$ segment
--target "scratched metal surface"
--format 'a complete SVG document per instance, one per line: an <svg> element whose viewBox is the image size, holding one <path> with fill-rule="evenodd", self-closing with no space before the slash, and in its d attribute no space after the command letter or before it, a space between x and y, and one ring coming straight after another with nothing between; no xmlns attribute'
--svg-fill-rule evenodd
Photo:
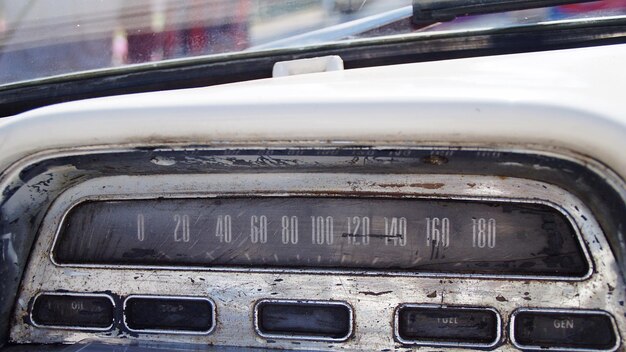
<svg viewBox="0 0 626 352"><path fill-rule="evenodd" d="M393 318L397 307L404 303L474 306L495 308L503 318L503 337L498 349L504 351L515 350L511 344L507 324L513 311L521 307L596 309L610 312L615 318L622 333L626 323L624 314L625 286L616 261L602 232L590 210L581 200L560 188L543 182L513 178L472 175L354 174L344 173L214 174L131 176L116 176L95 178L78 184L57 197L44 221L33 252L13 316L14 325L11 330L11 341L20 343L75 342L95 336L107 341L134 341L144 339L166 342L186 342L202 344L232 345L235 340L238 346L325 350L401 349L405 347L394 338ZM548 202L566 213L580 231L594 262L594 271L590 278L578 281L523 279L502 279L473 276L428 275L413 277L387 276L364 276L346 272L330 275L326 273L241 270L206 271L186 268L134 268L57 266L51 260L50 253L58 225L67 209L84 199L137 198L206 196L248 194L287 196L293 194L335 195L348 193L372 196L403 197L409 196L456 197L467 199L509 199L530 202ZM129 294L155 294L209 297L216 303L217 325L212 334L203 336L185 336L170 334L142 334L130 332L119 323L113 331L102 333L89 333L69 330L37 328L28 323L29 302L38 292L60 290L87 292L107 292L119 301ZM329 342L264 339L254 332L254 306L259 300L269 299L333 300L345 301L354 308L354 336L342 343Z"/></svg>
<svg viewBox="0 0 626 352"><path fill-rule="evenodd" d="M624 239L626 216L626 188L623 181L605 166L586 157L567 150L539 148L535 146L501 146L497 149L483 145L424 147L416 147L414 142L388 144L378 143L378 147L359 147L338 142L299 142L263 143L266 147L260 149L258 140L247 143L215 143L211 147L182 145L154 146L141 145L88 147L65 150L51 150L24 158L4 171L0 178L0 254L0 345L6 343L16 296L30 252L46 211L57 197L70 187L94 178L118 175L209 174L229 174L234 173L265 174L339 172L354 174L463 174L526 178L560 186L576 196L589 208L603 229L624 275L626 246ZM417 301L426 289L422 289L414 295ZM624 289L615 288L610 292L623 294ZM446 280L442 280L439 292L445 288ZM600 287L597 294L601 296L607 293ZM544 292L537 286L537 294ZM22 324L20 319L13 324ZM478 285L483 281L473 281Z"/></svg>

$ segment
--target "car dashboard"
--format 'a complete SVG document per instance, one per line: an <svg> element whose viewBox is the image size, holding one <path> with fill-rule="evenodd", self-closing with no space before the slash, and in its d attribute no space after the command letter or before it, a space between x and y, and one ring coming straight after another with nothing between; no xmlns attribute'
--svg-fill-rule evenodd
<svg viewBox="0 0 626 352"><path fill-rule="evenodd" d="M263 349L290 350L521 350L622 351L626 320L626 246L625 233L626 217L626 106L623 98L626 45L608 46L450 60L291 76L209 87L99 98L50 106L0 120L0 225L2 241L0 300L0 337L6 351L128 351Z"/></svg>

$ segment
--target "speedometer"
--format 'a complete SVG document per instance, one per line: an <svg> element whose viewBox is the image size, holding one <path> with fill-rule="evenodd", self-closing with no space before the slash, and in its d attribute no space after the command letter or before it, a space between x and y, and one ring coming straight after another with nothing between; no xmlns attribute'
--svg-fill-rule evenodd
<svg viewBox="0 0 626 352"><path fill-rule="evenodd" d="M318 197L241 197L173 199L89 201L76 206L65 216L53 254L54 260L61 265L186 266L214 269L242 270L338 270L368 273L413 274L431 273L566 277L583 278L591 269L578 240L578 235L564 214L545 204L466 200Z"/></svg>

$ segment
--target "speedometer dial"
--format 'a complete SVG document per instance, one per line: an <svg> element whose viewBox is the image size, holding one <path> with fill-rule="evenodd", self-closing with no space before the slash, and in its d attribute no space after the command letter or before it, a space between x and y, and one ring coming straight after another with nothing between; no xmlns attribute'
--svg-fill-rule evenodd
<svg viewBox="0 0 626 352"><path fill-rule="evenodd" d="M270 270L281 269L358 271L362 272L475 274L521 276L584 277L590 268L573 227L562 213L547 205L504 202L421 199L283 197L229 198L90 201L77 205L67 215L59 233L53 256L58 264L193 267Z"/></svg>

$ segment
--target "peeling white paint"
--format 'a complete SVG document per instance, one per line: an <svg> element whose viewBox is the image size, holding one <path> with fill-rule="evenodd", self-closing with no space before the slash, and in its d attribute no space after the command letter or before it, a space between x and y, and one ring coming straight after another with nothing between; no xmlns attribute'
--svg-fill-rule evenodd
<svg viewBox="0 0 626 352"><path fill-rule="evenodd" d="M174 159L161 156L156 156L150 160L154 164L164 166L172 166L176 164L176 162Z"/></svg>

